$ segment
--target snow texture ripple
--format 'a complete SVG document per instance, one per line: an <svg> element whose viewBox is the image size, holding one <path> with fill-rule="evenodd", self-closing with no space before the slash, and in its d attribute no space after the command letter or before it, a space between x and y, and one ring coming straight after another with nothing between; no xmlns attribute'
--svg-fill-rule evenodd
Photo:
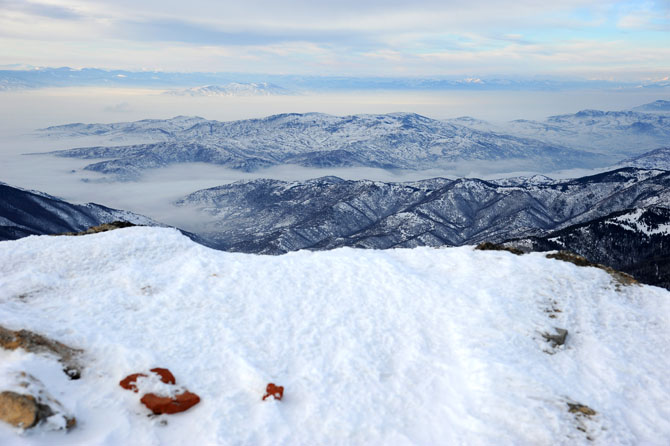
<svg viewBox="0 0 670 446"><path fill-rule="evenodd" d="M78 427L69 433L36 431L19 435L5 425L0 426L1 445L78 444L96 445L193 444L276 445L378 445L443 444L491 445L583 444L604 445L665 444L670 443L670 354L670 295L663 289L646 286L617 287L606 271L548 259L537 253L517 257L507 252L475 251L470 247L439 249L425 248L379 251L344 248L326 252L297 252L278 257L219 252L196 244L172 229L135 227L80 237L35 236L0 243L0 321L9 328L33 330L85 350L86 369L79 381L68 381L55 361L19 351L0 351L0 375L23 368L40 379L78 418ZM202 396L202 403L187 412L164 419L150 417L136 395L119 388L118 381L127 374L158 366L171 368L179 383ZM568 328L567 344L554 348L541 335L555 327ZM285 386L285 400L262 402L261 398L268 381ZM598 413L586 420L569 413L567 403L586 404Z"/></svg>

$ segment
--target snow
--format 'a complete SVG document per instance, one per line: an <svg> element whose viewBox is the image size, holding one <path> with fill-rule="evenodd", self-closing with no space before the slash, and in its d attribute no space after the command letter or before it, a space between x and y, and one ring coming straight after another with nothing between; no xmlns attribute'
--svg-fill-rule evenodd
<svg viewBox="0 0 670 446"><path fill-rule="evenodd" d="M24 370L38 378L77 418L78 426L68 433L40 428L22 433L1 424L0 445L84 444L88 445L201 444L269 445L540 444L670 444L670 295L663 289L646 286L618 286L605 271L544 258L540 252L517 257L507 252L476 251L469 247L431 249L300 251L277 257L219 252L195 244L174 229L134 227L81 237L32 237L0 243L0 321L8 328L33 330L85 351L82 379L69 382L53 358L0 350L0 384L9 371ZM149 418L137 395L117 385L124 376L155 367L169 367L180 385L201 396L202 402L183 414ZM557 327L569 329L566 345L553 348L541 335ZM283 401L261 401L268 381L286 387ZM589 419L568 412L567 402L586 404L598 413Z"/></svg>
<svg viewBox="0 0 670 446"><path fill-rule="evenodd" d="M643 221L642 217L646 210L642 208L639 208L627 213L614 218L607 224L616 224L625 229L645 234L648 236L661 234L662 235L666 235L670 234L670 224L665 223L652 226Z"/></svg>

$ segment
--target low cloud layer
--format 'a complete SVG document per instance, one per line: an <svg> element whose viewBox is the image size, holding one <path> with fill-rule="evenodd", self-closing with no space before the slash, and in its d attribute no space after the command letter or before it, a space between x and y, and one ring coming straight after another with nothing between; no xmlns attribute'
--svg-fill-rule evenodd
<svg viewBox="0 0 670 446"><path fill-rule="evenodd" d="M542 119L551 114L570 113L586 108L621 110L658 99L657 92L639 91L617 92L534 92L453 92L441 94L393 93L377 94L257 97L191 97L162 95L159 91L80 88L58 89L0 93L0 180L14 186L42 191L75 202L94 202L112 207L134 211L167 223L193 230L203 223L204 216L171 205L174 201L196 190L245 179L270 178L285 180L303 180L332 174L347 179L366 179L386 181L408 181L440 176L452 177L465 176L485 178L535 173L518 170L514 165L463 163L444 170L413 172L390 172L385 170L365 168L343 169L321 169L284 166L248 173L202 164L177 165L145 173L139 182L120 183L99 181L102 177L98 173L81 170L91 161L40 155L26 156L22 153L41 152L100 144L95 138L66 140L36 138L29 133L38 128L75 122L115 122L154 118L169 118L178 115L199 115L208 119L233 120L265 116L278 113L315 111L339 115L366 113L413 112L439 119L444 119L467 115L490 120ZM579 176L589 172L563 172L560 176Z"/></svg>

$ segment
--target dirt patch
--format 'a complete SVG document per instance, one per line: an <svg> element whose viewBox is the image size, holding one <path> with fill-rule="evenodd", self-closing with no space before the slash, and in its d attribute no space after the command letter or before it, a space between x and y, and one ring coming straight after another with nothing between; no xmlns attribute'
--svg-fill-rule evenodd
<svg viewBox="0 0 670 446"><path fill-rule="evenodd" d="M475 250L506 251L512 253L516 255L520 255L524 254L524 252L516 248L490 242L482 242L475 247Z"/></svg>
<svg viewBox="0 0 670 446"><path fill-rule="evenodd" d="M63 367L63 371L72 379L79 379L82 368L77 359L82 350L73 348L34 332L26 330L12 331L0 325L0 347L9 350L13 350L20 348L33 353L48 353L57 356Z"/></svg>
<svg viewBox="0 0 670 446"><path fill-rule="evenodd" d="M84 231L78 232L71 232L60 234L55 235L78 236L104 232L117 229L138 226L132 223L123 221L113 221L115 222L101 224L101 225L91 227Z"/></svg>
<svg viewBox="0 0 670 446"><path fill-rule="evenodd" d="M555 253L547 254L546 257L550 259L554 259L569 262L581 267L595 267L604 270L612 276L619 285L627 285L640 284L637 280L628 274L625 273L604 265L591 262L584 257L569 251L559 251Z"/></svg>
<svg viewBox="0 0 670 446"><path fill-rule="evenodd" d="M593 416L597 414L597 412L589 407L578 403L567 403L569 412L577 415L578 416L584 416L588 417Z"/></svg>
<svg viewBox="0 0 670 446"><path fill-rule="evenodd" d="M575 415L576 429L579 431L584 433L587 440L592 441L594 440L592 429L592 423L587 422L597 415L597 412L591 408L585 405L574 402L565 402L568 406L568 412ZM591 426L591 429L588 427Z"/></svg>

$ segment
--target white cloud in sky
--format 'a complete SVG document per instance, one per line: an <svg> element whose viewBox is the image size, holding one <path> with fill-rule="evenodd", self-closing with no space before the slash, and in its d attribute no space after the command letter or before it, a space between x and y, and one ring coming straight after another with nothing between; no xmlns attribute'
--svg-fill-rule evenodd
<svg viewBox="0 0 670 446"><path fill-rule="evenodd" d="M398 73L418 75L467 74L552 74L595 75L594 67L620 73L644 71L648 74L670 72L667 54L669 2L584 0L553 2L530 0L503 2L491 0L423 0L412 2L393 0L292 1L288 2L264 1L235 2L215 0L172 2L153 0L0 0L0 64L25 63L36 65L170 70L175 71L223 71L347 75L380 75Z"/></svg>

